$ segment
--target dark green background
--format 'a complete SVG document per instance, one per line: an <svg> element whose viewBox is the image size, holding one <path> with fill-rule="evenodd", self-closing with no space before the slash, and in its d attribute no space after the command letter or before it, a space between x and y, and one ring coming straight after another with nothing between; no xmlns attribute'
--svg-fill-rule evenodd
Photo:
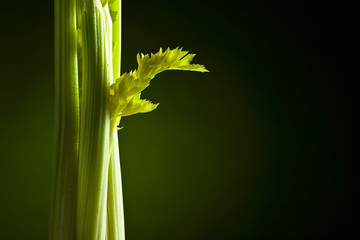
<svg viewBox="0 0 360 240"><path fill-rule="evenodd" d="M127 240L208 240L267 239L321 239L331 235L344 240L354 229L352 216L353 190L351 184L354 178L350 173L349 153L346 147L349 130L348 113L351 94L347 94L349 69L353 67L347 60L352 51L354 10L355 4L346 3L328 4L294 1L284 4L262 1L207 1L123 0L122 72L137 68L135 54L157 52L159 48L181 46L197 55L193 62L204 64L211 73L167 72L160 74L143 94L145 98L161 103L155 112L123 118L121 125L126 127L119 132L124 195ZM47 239L52 153L54 80L53 7L52 1L4 1L0 3L1 24L0 93L0 239Z"/></svg>

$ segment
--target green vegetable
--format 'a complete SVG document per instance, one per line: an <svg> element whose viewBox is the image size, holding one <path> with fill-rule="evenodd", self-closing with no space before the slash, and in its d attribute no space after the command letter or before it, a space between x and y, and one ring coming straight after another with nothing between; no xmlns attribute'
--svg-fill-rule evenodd
<svg viewBox="0 0 360 240"><path fill-rule="evenodd" d="M172 50L160 51L156 54L137 56L138 69L120 76L120 46L121 4L120 0L55 0L55 144L55 167L50 224L50 239L83 240L107 239L120 240L125 239L118 137L116 129L121 117L154 110L158 105L140 98L141 91L145 89L156 74L166 70L187 70L204 72L208 71L201 65L189 64L195 55L178 48Z"/></svg>
<svg viewBox="0 0 360 240"><path fill-rule="evenodd" d="M53 183L53 189L50 220L50 239L76 239L76 216L77 194L78 156L79 152L79 136L80 112L78 78L77 34L76 17L76 5L74 0L56 0L55 3L55 93L55 159L55 171Z"/></svg>

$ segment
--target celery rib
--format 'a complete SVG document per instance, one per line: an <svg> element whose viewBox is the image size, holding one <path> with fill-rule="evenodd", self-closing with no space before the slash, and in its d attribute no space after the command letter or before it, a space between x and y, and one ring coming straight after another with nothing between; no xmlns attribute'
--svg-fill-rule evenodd
<svg viewBox="0 0 360 240"><path fill-rule="evenodd" d="M77 187L77 169L79 138L79 101L78 82L76 21L76 5L74 1L70 0L55 0L55 21L54 25L55 31L55 158L55 175L53 179L53 186L50 221L49 239L75 239L76 235L76 209Z"/></svg>
<svg viewBox="0 0 360 240"><path fill-rule="evenodd" d="M109 97L110 73L108 75L106 51L105 18L100 7L95 4L85 4L85 10L82 14L81 27L83 52L83 71L81 109L80 136L79 165L78 177L77 222L77 240L100 240L106 238L107 183L108 179L109 153L110 122Z"/></svg>

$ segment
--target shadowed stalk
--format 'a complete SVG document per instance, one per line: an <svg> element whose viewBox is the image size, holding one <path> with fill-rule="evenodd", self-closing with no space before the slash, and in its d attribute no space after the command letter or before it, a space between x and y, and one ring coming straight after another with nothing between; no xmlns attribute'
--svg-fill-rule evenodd
<svg viewBox="0 0 360 240"><path fill-rule="evenodd" d="M76 22L76 5L74 0L55 0L55 21L54 25L55 31L55 142L55 169L54 174L51 201L49 239L75 239L76 229L77 175L78 154L79 142L79 100L78 77Z"/></svg>

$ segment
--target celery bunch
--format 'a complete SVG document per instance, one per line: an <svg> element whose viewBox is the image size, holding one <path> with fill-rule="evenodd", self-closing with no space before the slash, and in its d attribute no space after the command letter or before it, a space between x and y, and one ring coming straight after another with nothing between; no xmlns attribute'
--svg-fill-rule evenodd
<svg viewBox="0 0 360 240"><path fill-rule="evenodd" d="M120 75L121 0L55 0L55 147L55 167L50 224L50 239L83 240L108 239L119 240L125 239L120 166L117 128L121 117L154 110L158 105L140 98L141 91L145 89L156 74L166 70L185 70L207 72L203 66L190 63L195 55L178 48L164 51L162 49L156 54L137 56L139 69Z"/></svg>

